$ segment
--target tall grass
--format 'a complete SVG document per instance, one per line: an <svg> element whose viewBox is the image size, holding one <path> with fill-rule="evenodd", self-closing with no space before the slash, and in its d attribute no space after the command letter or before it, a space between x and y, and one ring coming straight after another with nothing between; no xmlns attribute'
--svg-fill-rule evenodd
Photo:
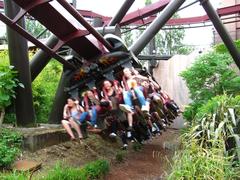
<svg viewBox="0 0 240 180"><path fill-rule="evenodd" d="M24 173L19 172L15 171L11 173L3 173L1 174L0 172L0 179L3 180L25 180L29 179L30 176L28 172Z"/></svg>
<svg viewBox="0 0 240 180"><path fill-rule="evenodd" d="M81 168L75 168L63 166L62 164L57 164L53 170L49 172L47 176L42 178L41 180L92 180L97 179L95 180L104 179L104 176L108 173L109 169L109 165L108 161L104 160L98 160L87 164Z"/></svg>
<svg viewBox="0 0 240 180"><path fill-rule="evenodd" d="M240 171L239 167L233 167L231 162L233 157L225 157L223 146L224 142L220 140L215 146L210 149L203 148L195 141L190 142L190 144L188 140L184 145L184 149L181 151L175 154L174 158L174 162L171 173L168 177L168 180L186 180L190 179L203 180L225 180L223 179L230 180L239 179L240 175Z"/></svg>

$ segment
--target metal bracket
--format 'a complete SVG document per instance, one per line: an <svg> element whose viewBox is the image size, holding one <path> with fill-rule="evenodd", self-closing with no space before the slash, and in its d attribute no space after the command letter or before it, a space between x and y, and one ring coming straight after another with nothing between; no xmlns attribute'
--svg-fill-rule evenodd
<svg viewBox="0 0 240 180"><path fill-rule="evenodd" d="M96 86L95 82L97 81L93 80L85 84L87 85L89 89L93 89L95 86L96 88Z"/></svg>
<svg viewBox="0 0 240 180"><path fill-rule="evenodd" d="M113 74L114 71L113 70L109 72L102 75L105 77L105 78L112 81L116 79L115 78Z"/></svg>

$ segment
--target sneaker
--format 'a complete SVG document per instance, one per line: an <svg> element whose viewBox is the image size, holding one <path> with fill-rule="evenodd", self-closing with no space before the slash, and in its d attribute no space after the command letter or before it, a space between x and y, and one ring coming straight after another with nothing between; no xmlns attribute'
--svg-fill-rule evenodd
<svg viewBox="0 0 240 180"><path fill-rule="evenodd" d="M153 125L152 130L152 132L156 132L157 130Z"/></svg>
<svg viewBox="0 0 240 180"><path fill-rule="evenodd" d="M128 131L127 134L127 138L131 138L132 136L131 131Z"/></svg>
<svg viewBox="0 0 240 180"><path fill-rule="evenodd" d="M123 111L129 113L133 113L133 112L130 106L128 105L123 104L119 104L119 108Z"/></svg>
<svg viewBox="0 0 240 180"><path fill-rule="evenodd" d="M124 144L122 148L124 150L126 150L128 146L128 144Z"/></svg>
<svg viewBox="0 0 240 180"><path fill-rule="evenodd" d="M115 138L117 135L114 133L109 134L110 137Z"/></svg>
<svg viewBox="0 0 240 180"><path fill-rule="evenodd" d="M150 111L149 110L147 106L142 106L141 111L146 112Z"/></svg>

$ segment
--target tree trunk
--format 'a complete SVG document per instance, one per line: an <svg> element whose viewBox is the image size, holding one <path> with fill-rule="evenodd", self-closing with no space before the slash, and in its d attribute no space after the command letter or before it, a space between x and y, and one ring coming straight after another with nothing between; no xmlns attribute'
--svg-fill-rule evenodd
<svg viewBox="0 0 240 180"><path fill-rule="evenodd" d="M0 110L0 128L1 126L2 125L5 114L5 109L3 108L1 109Z"/></svg>

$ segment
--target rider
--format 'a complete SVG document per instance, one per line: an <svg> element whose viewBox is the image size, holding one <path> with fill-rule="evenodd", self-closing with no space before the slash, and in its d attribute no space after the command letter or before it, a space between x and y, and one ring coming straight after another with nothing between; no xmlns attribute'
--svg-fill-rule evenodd
<svg viewBox="0 0 240 180"><path fill-rule="evenodd" d="M79 126L80 125L85 121L88 115L88 113L84 111L83 107L80 106L77 101L73 98L69 98L67 99L67 103L64 107L63 116L63 120L61 121L63 126L66 130L69 135L70 135L72 141L76 139L71 128L71 127L75 129L78 135L78 138L81 140L83 138L81 130Z"/></svg>

